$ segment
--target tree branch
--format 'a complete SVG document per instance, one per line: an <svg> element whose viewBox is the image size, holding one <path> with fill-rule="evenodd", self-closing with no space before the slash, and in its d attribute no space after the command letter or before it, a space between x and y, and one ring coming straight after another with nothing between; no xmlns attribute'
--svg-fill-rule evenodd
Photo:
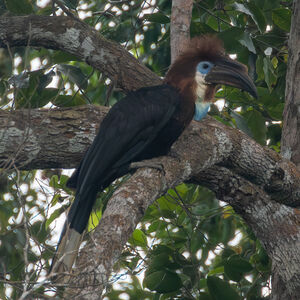
<svg viewBox="0 0 300 300"><path fill-rule="evenodd" d="M0 111L0 138L0 166L13 165L21 169L54 168L72 168L78 164L85 150L92 141L101 122L108 111L107 107L86 106L82 107L47 110L38 110ZM217 164L225 166L241 176L259 186L269 194L272 199L291 206L300 206L300 173L294 165L269 148L261 146L246 135L235 129L227 127L211 118L206 118L204 122L192 122L192 124L173 146L174 151L178 152L179 157L188 163L184 169L190 168L190 176L179 180L186 180L191 178L192 174L196 174L202 170Z"/></svg>
<svg viewBox="0 0 300 300"><path fill-rule="evenodd" d="M116 81L116 86L126 91L162 83L161 79L142 64L137 61L132 55L118 44L104 38L94 29L87 24L73 18L61 16L42 16L32 15L30 16L6 17L1 17L0 22L0 47L31 46L44 47L48 49L53 49L65 51L76 56L93 67L101 71L110 78Z"/></svg>

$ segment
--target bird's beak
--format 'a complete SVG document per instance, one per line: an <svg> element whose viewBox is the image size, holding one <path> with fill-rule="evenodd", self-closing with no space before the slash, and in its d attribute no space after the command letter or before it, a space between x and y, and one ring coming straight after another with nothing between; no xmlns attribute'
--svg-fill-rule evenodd
<svg viewBox="0 0 300 300"><path fill-rule="evenodd" d="M249 76L247 72L247 67L244 65L236 61L231 59L228 57L224 57L216 62L214 66L210 71L205 77L205 83L210 84L216 85L221 84L239 88L248 92L254 97L257 98L257 91L255 86L253 82Z"/></svg>

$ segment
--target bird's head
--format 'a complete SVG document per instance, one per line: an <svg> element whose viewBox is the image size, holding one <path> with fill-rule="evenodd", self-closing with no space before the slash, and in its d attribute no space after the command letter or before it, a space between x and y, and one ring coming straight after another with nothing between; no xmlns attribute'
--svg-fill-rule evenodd
<svg viewBox="0 0 300 300"><path fill-rule="evenodd" d="M257 97L257 92L254 84L248 75L246 66L232 59L226 55L221 41L217 37L206 35L192 39L186 49L175 61L171 66L165 78L165 83L169 84L178 89L182 95L191 99L195 102L213 102L216 89L219 85L226 85L242 89L250 93L252 96Z"/></svg>

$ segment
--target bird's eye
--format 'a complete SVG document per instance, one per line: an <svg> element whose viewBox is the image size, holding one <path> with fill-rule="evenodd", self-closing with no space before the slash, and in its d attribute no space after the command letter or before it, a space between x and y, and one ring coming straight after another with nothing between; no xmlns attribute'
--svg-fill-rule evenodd
<svg viewBox="0 0 300 300"><path fill-rule="evenodd" d="M210 71L213 66L213 63L212 63L208 61L204 61L200 62L197 66L197 71L204 75L205 75Z"/></svg>

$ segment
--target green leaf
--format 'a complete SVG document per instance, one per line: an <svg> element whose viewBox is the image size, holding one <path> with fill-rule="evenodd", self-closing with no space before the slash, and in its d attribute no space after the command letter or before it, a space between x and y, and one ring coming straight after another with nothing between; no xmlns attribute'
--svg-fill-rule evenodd
<svg viewBox="0 0 300 300"><path fill-rule="evenodd" d="M151 273L145 276L143 283L143 286L146 287L151 290L160 293L168 293L179 290L182 286L182 282L178 274L175 274L177 273L166 270L162 270L164 271L159 271Z"/></svg>
<svg viewBox="0 0 300 300"><path fill-rule="evenodd" d="M258 55L256 62L256 72L258 76L257 79L257 81L261 81L264 80L264 76L263 63L263 58L265 58L261 55Z"/></svg>
<svg viewBox="0 0 300 300"><path fill-rule="evenodd" d="M30 93L30 89L25 90L23 89L22 88L21 93L18 94L17 99L15 105L16 105L16 109L23 108L40 108L44 106L57 96L59 90L54 88L48 88L41 91L42 92L35 91L32 96L28 95L30 96L25 97L25 95Z"/></svg>
<svg viewBox="0 0 300 300"><path fill-rule="evenodd" d="M136 246L147 247L147 238L143 231L139 229L135 229L133 233L131 238L129 240L130 243Z"/></svg>
<svg viewBox="0 0 300 300"><path fill-rule="evenodd" d="M261 33L265 32L266 26L266 19L263 13L263 12L258 5L257 5L252 1L248 1L246 4L248 8L251 13L251 17L258 27Z"/></svg>
<svg viewBox="0 0 300 300"><path fill-rule="evenodd" d="M167 24L170 23L170 18L165 15L159 12L157 13L150 14L146 14L143 16L143 20L144 19L151 22L163 24Z"/></svg>
<svg viewBox="0 0 300 300"><path fill-rule="evenodd" d="M226 282L219 278L218 277L208 276L207 279L207 286L210 294L213 298L215 300L238 300L242 299L240 297L234 289L230 286L228 282Z"/></svg>
<svg viewBox="0 0 300 300"><path fill-rule="evenodd" d="M78 5L79 0L62 0L68 8L72 9L76 9Z"/></svg>
<svg viewBox="0 0 300 300"><path fill-rule="evenodd" d="M224 266L220 266L220 267L215 268L211 270L208 272L208 276L219 274L223 274L224 272Z"/></svg>
<svg viewBox="0 0 300 300"><path fill-rule="evenodd" d="M190 29L191 35L192 37L197 36L203 34L207 34L209 33L213 34L217 32L205 23L202 23L198 21L197 22L193 21L192 20Z"/></svg>
<svg viewBox="0 0 300 300"><path fill-rule="evenodd" d="M55 51L55 52L52 57L52 62L55 64L60 64L64 62L75 61L80 61L80 59L74 55L61 51Z"/></svg>
<svg viewBox="0 0 300 300"><path fill-rule="evenodd" d="M38 84L37 91L39 92L46 88L52 81L53 77L55 74L55 72L53 70L47 73L48 74L43 74L38 77Z"/></svg>
<svg viewBox="0 0 300 300"><path fill-rule="evenodd" d="M222 253L222 259L224 259L236 254L236 252L230 248L225 248Z"/></svg>
<svg viewBox="0 0 300 300"><path fill-rule="evenodd" d="M174 252L173 251L170 247L163 245L156 245L152 251L151 250L151 255L157 255L161 253L166 253L170 255Z"/></svg>
<svg viewBox="0 0 300 300"><path fill-rule="evenodd" d="M256 54L256 50L251 37L247 32L244 32L242 36L239 40L240 43L244 46L251 52L255 54Z"/></svg>
<svg viewBox="0 0 300 300"><path fill-rule="evenodd" d="M15 104L16 108L38 108L42 107L51 101L58 93L58 89L50 88L46 89L46 86L51 82L55 72L51 71L45 75L42 69L34 71L20 74L20 75L13 76L8 80L18 88L16 95L16 99Z"/></svg>
<svg viewBox="0 0 300 300"><path fill-rule="evenodd" d="M55 195L53 197L51 201L50 207L54 206L57 202L58 203L59 200L61 196L59 193L55 193Z"/></svg>
<svg viewBox="0 0 300 300"><path fill-rule="evenodd" d="M273 9L272 12L272 19L274 23L275 24L280 28L285 31L288 32L290 31L291 19L291 10L283 8L279 8L277 9Z"/></svg>
<svg viewBox="0 0 300 300"><path fill-rule="evenodd" d="M283 113L284 107L284 103L279 103L277 104L272 106L268 106L267 109L268 112L273 119L278 120L282 120Z"/></svg>
<svg viewBox="0 0 300 300"><path fill-rule="evenodd" d="M275 84L277 79L275 75L274 76L274 71L273 66L271 62L269 57L264 57L263 60L263 69L265 77L265 81L267 84L270 92L272 91L273 87Z"/></svg>
<svg viewBox="0 0 300 300"><path fill-rule="evenodd" d="M154 232L158 231L159 230L164 229L166 225L164 224L166 223L161 220L155 220L157 221L153 221L148 228L147 231L148 234Z"/></svg>
<svg viewBox="0 0 300 300"><path fill-rule="evenodd" d="M159 206L160 211L165 210L175 211L177 206L174 202L173 204L174 201L170 201L166 196L163 196L156 200L156 201ZM168 193L170 193L172 196L173 197L177 198L177 196L173 190L169 190Z"/></svg>
<svg viewBox="0 0 300 300"><path fill-rule="evenodd" d="M45 223L45 228L48 229L49 225L56 219L61 215L62 211L62 209L60 208L58 209L57 209L53 212L49 218L48 217Z"/></svg>
<svg viewBox="0 0 300 300"><path fill-rule="evenodd" d="M65 175L62 174L60 177L60 184L61 186L65 186L69 178L69 176Z"/></svg>
<svg viewBox="0 0 300 300"><path fill-rule="evenodd" d="M234 5L235 9L244 13L250 16L256 24L257 25L260 32L264 32L266 27L266 21L264 16L262 12L258 6L251 2L249 2L244 4L238 3L234 3Z"/></svg>
<svg viewBox="0 0 300 300"><path fill-rule="evenodd" d="M177 215L172 211L167 209L164 209L160 210L161 214L162 217L169 219L173 219L177 217Z"/></svg>
<svg viewBox="0 0 300 300"><path fill-rule="evenodd" d="M210 295L206 293L200 292L199 296L200 297L196 299L200 300L213 300Z"/></svg>
<svg viewBox="0 0 300 300"><path fill-rule="evenodd" d="M95 229L95 228L99 223L102 216L102 209L96 209L98 210L94 210L91 214L89 218L88 226L88 230L89 232L94 229Z"/></svg>
<svg viewBox="0 0 300 300"><path fill-rule="evenodd" d="M225 30L219 33L218 32L218 36L224 43L224 45L227 51L229 52L236 53L236 52L239 47L241 48L239 40L243 37L244 33L245 32L241 29L236 27L232 27L232 28Z"/></svg>
<svg viewBox="0 0 300 300"><path fill-rule="evenodd" d="M172 264L172 263L169 258L169 254L165 252L154 256L151 256L151 258L148 263L147 275L154 272L157 271L164 269Z"/></svg>
<svg viewBox="0 0 300 300"><path fill-rule="evenodd" d="M74 83L81 89L86 89L88 85L88 83L87 76L82 72L80 68L72 65L62 64L61 64L57 66L57 70L65 75Z"/></svg>
<svg viewBox="0 0 300 300"><path fill-rule="evenodd" d="M196 253L201 247L204 243L203 236L202 238L201 232L200 232L196 230L192 233L191 242L191 247L190 245L191 251L192 253Z"/></svg>
<svg viewBox="0 0 300 300"><path fill-rule="evenodd" d="M247 121L248 125L251 130L254 139L258 142L263 145L265 145L266 141L265 142L267 129L266 127L265 120L260 112L256 110L250 110L252 111L248 111L245 113L243 115Z"/></svg>
<svg viewBox="0 0 300 300"><path fill-rule="evenodd" d="M57 188L59 187L58 178L58 176L57 175L53 175L50 180L49 185L50 187Z"/></svg>
<svg viewBox="0 0 300 300"><path fill-rule="evenodd" d="M18 15L22 15L29 14L33 13L33 9L32 5L29 0L5 0L5 4L8 10L13 13Z"/></svg>
<svg viewBox="0 0 300 300"><path fill-rule="evenodd" d="M230 116L235 120L237 127L237 128L246 134L251 137L253 137L252 133L249 127L248 128L247 120L240 114L232 110L230 112Z"/></svg>
<svg viewBox="0 0 300 300"><path fill-rule="evenodd" d="M231 256L228 260L224 262L224 271L228 278L234 281L238 282L242 279L245 274L246 273L250 272L253 268L251 264L246 260L242 258L238 255L233 255L235 256Z"/></svg>

